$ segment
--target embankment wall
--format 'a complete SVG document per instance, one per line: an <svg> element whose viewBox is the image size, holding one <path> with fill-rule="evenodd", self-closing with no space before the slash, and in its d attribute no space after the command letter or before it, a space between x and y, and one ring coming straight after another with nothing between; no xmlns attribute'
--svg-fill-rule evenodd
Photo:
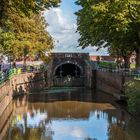
<svg viewBox="0 0 140 140"><path fill-rule="evenodd" d="M44 78L44 74L42 73L23 73L25 74L16 75L2 84L0 86L0 117L6 109L9 104L11 101L13 97L13 96L17 96L26 94L30 92L36 91L36 92L40 90L44 89L45 85L46 86Z"/></svg>
<svg viewBox="0 0 140 140"><path fill-rule="evenodd" d="M128 77L128 76L121 73L110 72L108 71L103 71L97 70L96 73L96 83L94 83L94 85L96 84L96 86L95 86L97 90L100 90L106 93L112 94L115 97L120 100L124 98L125 96L125 90L127 83L135 79L132 77Z"/></svg>

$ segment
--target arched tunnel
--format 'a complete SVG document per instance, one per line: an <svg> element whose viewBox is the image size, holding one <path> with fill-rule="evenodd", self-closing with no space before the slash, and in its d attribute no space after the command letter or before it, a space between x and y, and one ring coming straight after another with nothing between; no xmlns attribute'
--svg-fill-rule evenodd
<svg viewBox="0 0 140 140"><path fill-rule="evenodd" d="M57 67L55 71L55 76L58 77L65 77L69 76L72 77L80 77L82 75L82 71L80 67L75 64L71 63L66 63L64 64L63 64Z"/></svg>
<svg viewBox="0 0 140 140"><path fill-rule="evenodd" d="M82 87L87 85L87 80L89 80L91 76L88 76L88 73L90 68L87 64L87 61L89 61L89 54L87 53L54 53L53 52L51 61L48 63L47 68L47 73L46 82L48 87L61 87L65 86L74 87Z"/></svg>
<svg viewBox="0 0 140 140"><path fill-rule="evenodd" d="M54 86L83 86L84 84L83 75L83 71L82 67L79 66L79 65L72 63L67 62L62 64L58 66L57 66L54 72L53 83Z"/></svg>

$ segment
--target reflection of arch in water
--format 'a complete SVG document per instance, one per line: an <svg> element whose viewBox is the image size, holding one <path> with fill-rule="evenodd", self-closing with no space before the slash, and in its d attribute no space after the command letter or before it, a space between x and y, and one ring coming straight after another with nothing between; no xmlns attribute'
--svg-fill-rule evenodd
<svg viewBox="0 0 140 140"><path fill-rule="evenodd" d="M83 70L81 66L76 63L69 61L65 61L67 62L62 63L55 68L54 71L54 76L66 77L67 76L78 77L83 75Z"/></svg>

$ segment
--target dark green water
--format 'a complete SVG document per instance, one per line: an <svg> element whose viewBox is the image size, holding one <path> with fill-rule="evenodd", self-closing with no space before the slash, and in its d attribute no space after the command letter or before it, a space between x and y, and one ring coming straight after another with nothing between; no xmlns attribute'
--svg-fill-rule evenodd
<svg viewBox="0 0 140 140"><path fill-rule="evenodd" d="M103 93L99 92L95 93L84 89L78 90L71 89L73 90L64 89L66 90L57 92L52 90L47 94L45 93L46 91L33 95L33 94L28 97L24 97L20 99L17 99L9 106L12 107L12 112L8 120L8 127L0 131L4 135L3 140L140 140L140 123L133 118L126 112L116 103L114 98Z"/></svg>

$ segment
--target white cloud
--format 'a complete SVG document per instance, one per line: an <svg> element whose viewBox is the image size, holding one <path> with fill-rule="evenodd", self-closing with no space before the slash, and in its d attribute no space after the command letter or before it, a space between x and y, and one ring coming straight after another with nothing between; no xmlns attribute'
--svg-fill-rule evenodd
<svg viewBox="0 0 140 140"><path fill-rule="evenodd" d="M79 127L77 127L77 126L73 128L71 133L72 135L73 136L77 138L81 138L86 137L86 135L84 131L84 130Z"/></svg>
<svg viewBox="0 0 140 140"><path fill-rule="evenodd" d="M82 128L78 126L73 125L68 127L61 125L54 128L54 129L57 135L61 135L73 137L77 138L81 138L81 139L85 137L87 137L87 133L86 135L85 132L84 128Z"/></svg>
<svg viewBox="0 0 140 140"><path fill-rule="evenodd" d="M65 11L62 11L61 7L57 8L53 8L44 12L45 20L46 18L48 25L49 23L48 30L50 34L51 34L54 39L56 43L55 47L53 51L56 52L90 52L91 54L98 55L103 54L101 55L106 55L107 53L106 49L102 49L98 52L97 52L95 47L87 47L87 48L83 50L79 47L77 49L78 44L78 40L80 36L77 32L76 34L76 27L77 29L76 21L74 22L72 22L71 18L74 18L72 17L67 18L65 17L69 17L65 15Z"/></svg>
<svg viewBox="0 0 140 140"><path fill-rule="evenodd" d="M48 11L46 11L45 16L47 21L49 25L48 29L52 35L57 35L57 33L67 33L72 30L73 30L74 25L69 24L66 18L63 18L62 11L60 8L53 8Z"/></svg>

